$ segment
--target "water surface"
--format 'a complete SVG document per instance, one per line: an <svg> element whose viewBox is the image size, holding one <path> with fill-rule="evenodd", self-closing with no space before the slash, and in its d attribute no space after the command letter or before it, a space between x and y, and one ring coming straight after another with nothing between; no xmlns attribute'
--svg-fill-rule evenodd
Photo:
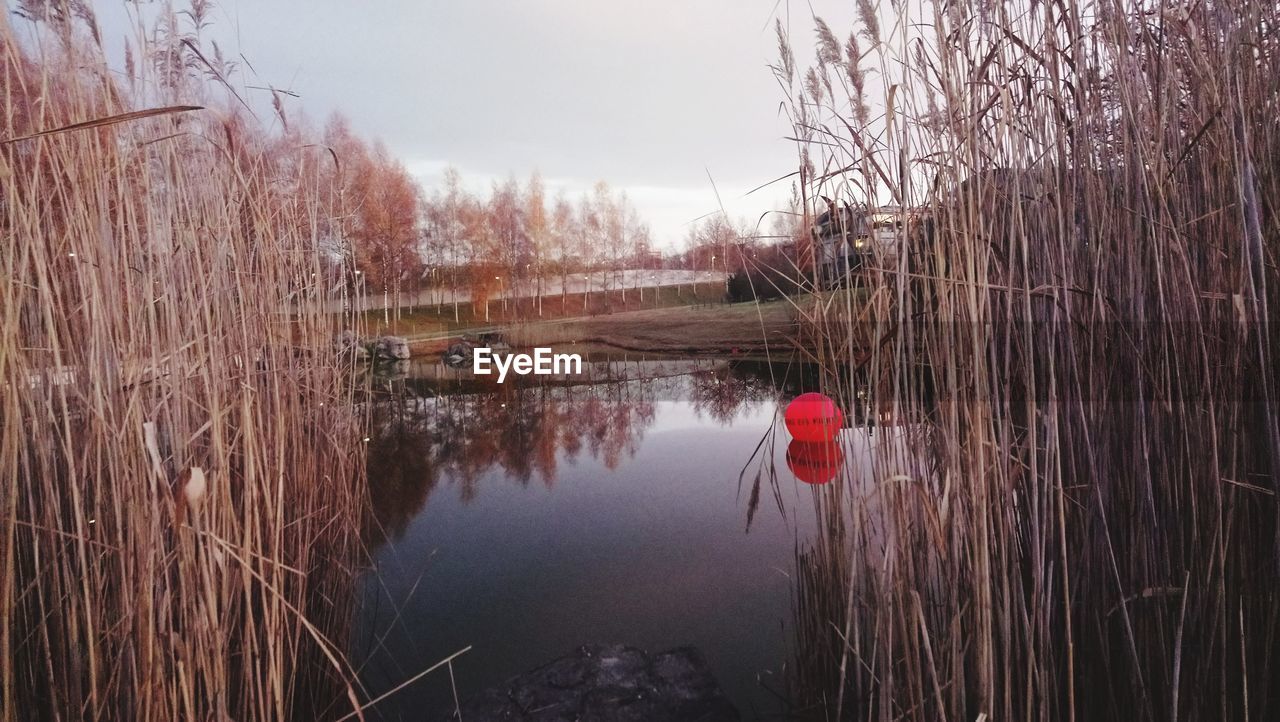
<svg viewBox="0 0 1280 722"><path fill-rule="evenodd" d="M472 650L455 662L453 679L462 698L588 643L623 643L655 651L692 644L702 651L723 687L748 718L777 710L788 644L794 558L797 543L813 533L812 487L787 474L774 418L778 403L805 386L796 369L750 362L613 359L587 363L585 377L496 386L434 364L418 365L403 379L386 384L398 393L379 402L369 461L376 517L369 541L377 550L363 584L354 657L366 661L362 678L374 697L464 646ZM416 682L377 707L385 719L416 719L452 708L451 680L446 670ZM768 455L785 473L761 489L754 482Z"/></svg>

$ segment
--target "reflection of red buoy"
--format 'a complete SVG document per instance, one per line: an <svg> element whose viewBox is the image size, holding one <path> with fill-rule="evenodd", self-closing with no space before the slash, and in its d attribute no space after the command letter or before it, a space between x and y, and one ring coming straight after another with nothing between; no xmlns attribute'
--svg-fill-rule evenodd
<svg viewBox="0 0 1280 722"><path fill-rule="evenodd" d="M802 441L829 441L835 438L843 423L843 414L833 401L825 395L811 392L796 397L786 408L784 418L786 428L794 439Z"/></svg>
<svg viewBox="0 0 1280 722"><path fill-rule="evenodd" d="M831 481L836 475L844 461L843 453L839 444L833 441L822 441L814 442L794 440L788 446L786 457L788 466L796 477L803 482L816 485L824 484Z"/></svg>

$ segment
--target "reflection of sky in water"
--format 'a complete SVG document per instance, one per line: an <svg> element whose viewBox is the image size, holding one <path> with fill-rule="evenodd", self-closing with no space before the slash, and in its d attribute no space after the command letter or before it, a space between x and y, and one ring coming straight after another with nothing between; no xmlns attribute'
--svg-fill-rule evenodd
<svg viewBox="0 0 1280 722"><path fill-rule="evenodd" d="M718 423L708 418L709 414L684 401L659 401L654 405L660 409L648 434L684 430L702 430L710 424L730 427L749 426L763 434L768 428L774 414L773 404L762 403L757 405L747 404L728 420Z"/></svg>
<svg viewBox="0 0 1280 722"><path fill-rule="evenodd" d="M702 649L722 685L749 717L752 705L768 706L772 697L755 684L758 673L781 689L780 667L785 657L795 541L812 525L808 488L780 469L788 518L779 511L768 490L749 532L745 532L750 477L739 490L739 474L773 421L774 403L766 399L724 404L719 385L703 381L701 393L692 382L649 398L653 414L637 422L636 437L613 470L599 457L583 451L570 458L560 449L552 483L519 483L494 464L481 471L470 500L452 490L448 472L423 507L375 556L379 575L368 577L357 659L371 658L364 677L374 696L465 645L474 649L454 664L460 693L464 697L587 643L626 643L656 651L691 644ZM421 719L425 711L450 703L448 674L444 671L415 684L383 705L389 718ZM372 655L371 634L385 637L382 648ZM568 406L591 401L576 392ZM703 401L665 399L682 395Z"/></svg>

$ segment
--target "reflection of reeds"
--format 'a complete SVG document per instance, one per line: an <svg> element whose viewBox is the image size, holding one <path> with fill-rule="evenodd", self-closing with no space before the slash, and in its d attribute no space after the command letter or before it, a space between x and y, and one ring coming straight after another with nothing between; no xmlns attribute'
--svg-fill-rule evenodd
<svg viewBox="0 0 1280 722"><path fill-rule="evenodd" d="M4 18L0 23L0 214L0 480L0 719L313 719L340 716L358 702L344 658L362 489L360 420L351 415L350 374L328 349L331 319L319 310L321 265L315 245L321 214L302 154L319 154L295 147L284 158L269 154L264 136L243 120L204 112L134 117L100 54L64 4L36 4L56 32L41 37L38 53L19 46ZM6 140L97 119L120 121L10 142ZM178 88L166 85L137 95L177 96ZM79 18L92 18L89 9L73 4Z"/></svg>
<svg viewBox="0 0 1280 722"><path fill-rule="evenodd" d="M809 547L796 549L793 608L793 652L788 667L791 695L807 711L818 711L835 705L828 695L840 689L841 669L845 661L842 627L837 626L846 616L850 544L842 510L826 501L831 494L818 493L817 515L822 532Z"/></svg>
<svg viewBox="0 0 1280 722"><path fill-rule="evenodd" d="M1070 3L904 6L892 23L864 23L846 47L863 46L884 102L867 125L847 124L874 92L830 41L802 88L785 39L778 77L794 94L791 110L804 146L805 195L913 208L898 239L909 251L869 262L870 300L844 293L846 328L828 327L824 355L865 361L873 404L890 418L928 424L909 444L922 469L902 474L878 459L869 476L875 503L834 485L815 490L826 535L798 553L796 693L830 719L1265 719L1280 714L1280 668L1271 660L1280 610L1277 594L1277 484L1280 456L1270 289L1274 289L1279 143L1273 112L1280 103L1274 4L1085 7ZM858 536L868 509L884 520L882 544ZM852 374L839 371L831 386L846 394ZM877 352L855 353L869 336Z"/></svg>

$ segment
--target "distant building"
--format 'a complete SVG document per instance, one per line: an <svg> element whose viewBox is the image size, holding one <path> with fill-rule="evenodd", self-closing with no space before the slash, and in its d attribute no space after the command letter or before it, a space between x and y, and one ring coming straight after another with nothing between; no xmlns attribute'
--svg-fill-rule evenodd
<svg viewBox="0 0 1280 722"><path fill-rule="evenodd" d="M822 287L834 287L862 265L863 259L857 240L867 235L866 211L847 206L839 207L834 203L829 203L827 211L818 216L811 231L814 262L817 279Z"/></svg>
<svg viewBox="0 0 1280 722"><path fill-rule="evenodd" d="M833 202L828 204L828 210L818 217L812 231L815 269L822 287L831 288L847 284L852 276L868 265L883 265L896 259L904 228L915 213L910 211L904 212L899 206L883 206L871 209L863 207L838 206Z"/></svg>
<svg viewBox="0 0 1280 722"><path fill-rule="evenodd" d="M659 269L664 267L665 259L662 252L657 250L642 250L637 253L634 260L638 268Z"/></svg>

